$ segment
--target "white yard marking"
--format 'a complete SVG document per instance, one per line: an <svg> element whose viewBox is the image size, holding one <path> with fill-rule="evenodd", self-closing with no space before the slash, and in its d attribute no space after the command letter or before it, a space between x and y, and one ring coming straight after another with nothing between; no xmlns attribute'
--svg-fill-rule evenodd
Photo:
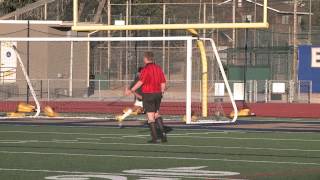
<svg viewBox="0 0 320 180"><path fill-rule="evenodd" d="M212 161L233 162L254 163L279 164L283 164L298 165L313 165L320 166L320 163L304 162L284 161L262 161L256 160L236 159L227 159L223 158L223 159L214 158L210 158L206 159L207 158L186 157L180 157L160 156L145 156L127 155L107 154L87 154L67 153L59 153L39 152L26 152L20 151L22 152L8 151L0 151L0 153L5 154L26 154L37 155L37 156L42 155L46 155L67 156L72 156L93 157L105 157L122 158L126 158L147 159L160 159L181 160L185 160L206 161Z"/></svg>
<svg viewBox="0 0 320 180"><path fill-rule="evenodd" d="M178 175L171 177L165 174L162 175L164 176L158 177L152 177L145 175L147 174L136 173L132 172L134 173L124 171L124 173L112 173L94 172L90 172L70 171L53 170L39 169L32 169L4 168L0 168L0 171L7 171L28 172L37 172L66 174L70 174L71 175L66 175L52 176L45 178L48 179L58 179L63 178L67 179L70 178L74 180L77 180L73 178L79 178L79 180L83 178L97 177L104 178L115 178L119 180L119 178L126 179L127 176L132 176L139 177L145 180L168 180L168 179L172 180L176 178L199 179L208 179L208 177L190 176L182 175L178 176ZM219 177L219 179L224 180L241 180L243 179L225 178ZM223 173L220 171L212 171L214 172L218 172L221 174ZM229 172L224 172L227 173L231 173Z"/></svg>

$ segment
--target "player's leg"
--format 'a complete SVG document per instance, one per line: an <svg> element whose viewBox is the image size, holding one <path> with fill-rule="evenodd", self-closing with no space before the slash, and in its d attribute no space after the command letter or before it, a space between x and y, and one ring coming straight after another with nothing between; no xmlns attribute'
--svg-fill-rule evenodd
<svg viewBox="0 0 320 180"><path fill-rule="evenodd" d="M149 126L152 139L152 140L148 142L152 143L157 143L157 131L155 121L155 113L153 112L148 112L147 114L148 118L148 122Z"/></svg>
<svg viewBox="0 0 320 180"><path fill-rule="evenodd" d="M167 138L164 125L162 117L160 115L159 110L160 112L160 107L162 98L162 94L156 94L155 99L156 112L155 115L155 121L160 131L161 136L160 134L161 140L163 142L167 142Z"/></svg>
<svg viewBox="0 0 320 180"><path fill-rule="evenodd" d="M149 141L147 142L153 143L157 143L157 133L155 121L155 112L156 114L155 108L155 104L153 94L145 94L143 98L143 103L144 109L147 115L148 122L150 130L150 132L152 139L153 140Z"/></svg>
<svg viewBox="0 0 320 180"><path fill-rule="evenodd" d="M134 104L134 106L133 113L131 114L137 115L142 114L144 110L143 109L143 104L142 100L139 100L137 98Z"/></svg>

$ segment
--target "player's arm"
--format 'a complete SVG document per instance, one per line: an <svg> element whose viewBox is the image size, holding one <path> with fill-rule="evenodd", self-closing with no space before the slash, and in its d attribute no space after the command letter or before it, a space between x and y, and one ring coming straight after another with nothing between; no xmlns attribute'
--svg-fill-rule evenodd
<svg viewBox="0 0 320 180"><path fill-rule="evenodd" d="M143 85L143 83L140 79L131 89L132 92L134 92Z"/></svg>
<svg viewBox="0 0 320 180"><path fill-rule="evenodd" d="M166 88L166 83L161 83L161 92L164 93Z"/></svg>
<svg viewBox="0 0 320 180"><path fill-rule="evenodd" d="M142 95L141 95L134 91L135 92L133 92L135 96L139 99L142 99Z"/></svg>
<svg viewBox="0 0 320 180"><path fill-rule="evenodd" d="M135 91L143 85L143 82L139 80L130 90L126 91L126 94L127 96L131 94L131 93L135 93Z"/></svg>
<svg viewBox="0 0 320 180"><path fill-rule="evenodd" d="M164 93L166 89L166 78L163 72L161 74L161 92Z"/></svg>
<svg viewBox="0 0 320 180"><path fill-rule="evenodd" d="M137 80L135 84L131 87L130 88L130 89L126 91L125 95L127 95L127 96L132 94L133 93L144 84L145 83L143 83L146 77L146 74L144 70L142 70L142 73L141 71L140 76Z"/></svg>

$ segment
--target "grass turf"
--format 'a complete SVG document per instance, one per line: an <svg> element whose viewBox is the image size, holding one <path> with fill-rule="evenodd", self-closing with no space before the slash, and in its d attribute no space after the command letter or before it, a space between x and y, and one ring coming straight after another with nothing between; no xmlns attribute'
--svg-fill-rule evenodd
<svg viewBox="0 0 320 180"><path fill-rule="evenodd" d="M158 177L170 179L312 179L316 180L320 179L320 134L316 133L259 132L233 131L191 130L175 129L168 135L169 143L153 145L145 143L149 137L149 131L145 128L126 128L122 129L106 127L77 127L55 126L26 126L0 125L0 179L16 180L20 179L41 180L49 177L60 176L55 179L62 179L68 177L75 180L87 177L87 179L105 179L109 176L117 176L116 179L122 178L127 179L153 179L149 177ZM213 171L235 172L241 173L233 176L223 175L215 175ZM199 167L199 171L195 170L167 169L179 167ZM149 169L142 171L127 171L127 170Z"/></svg>

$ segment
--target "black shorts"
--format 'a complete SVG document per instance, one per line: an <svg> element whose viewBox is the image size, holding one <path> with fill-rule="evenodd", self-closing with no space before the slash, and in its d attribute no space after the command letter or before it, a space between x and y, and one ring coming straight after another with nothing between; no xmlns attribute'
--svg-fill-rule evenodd
<svg viewBox="0 0 320 180"><path fill-rule="evenodd" d="M162 93L145 93L147 94L143 94L143 106L144 110L146 113L151 112L157 112L159 111L162 97Z"/></svg>

